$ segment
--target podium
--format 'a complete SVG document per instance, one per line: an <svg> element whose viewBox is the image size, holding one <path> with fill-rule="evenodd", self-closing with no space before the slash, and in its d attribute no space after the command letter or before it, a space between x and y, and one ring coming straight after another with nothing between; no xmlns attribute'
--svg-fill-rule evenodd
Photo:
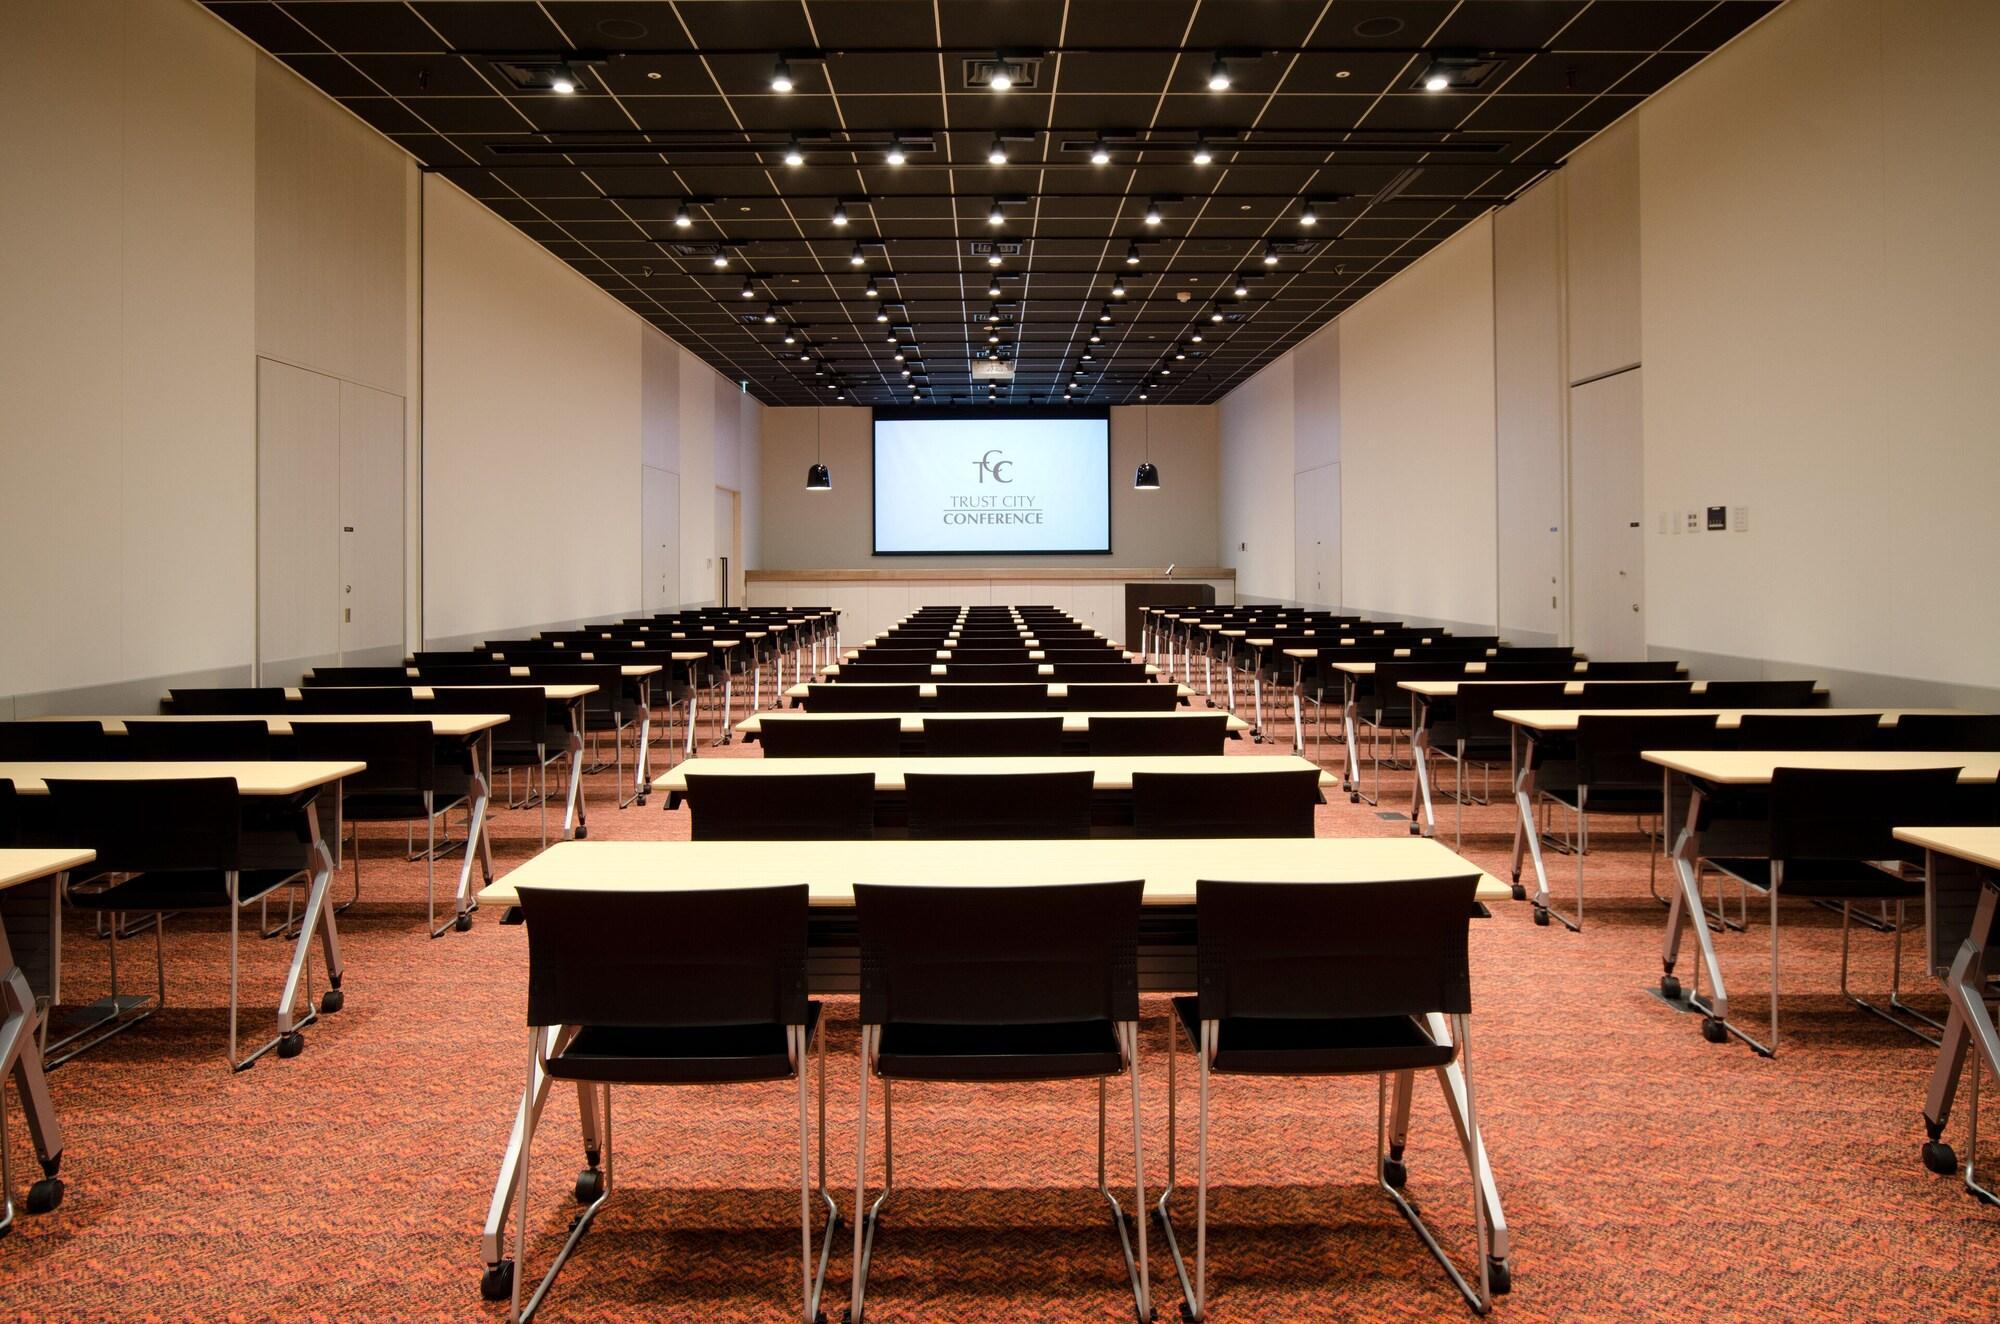
<svg viewBox="0 0 2000 1324"><path fill-rule="evenodd" d="M1142 636L1141 610L1151 607L1180 606L1213 606L1215 599L1213 584L1194 581L1156 581L1127 582L1124 589L1125 633L1122 641L1127 649L1137 649Z"/></svg>

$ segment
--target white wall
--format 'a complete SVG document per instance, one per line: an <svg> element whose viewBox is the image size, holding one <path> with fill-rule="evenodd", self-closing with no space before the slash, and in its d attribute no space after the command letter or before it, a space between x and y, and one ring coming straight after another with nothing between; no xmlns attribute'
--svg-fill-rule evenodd
<svg viewBox="0 0 2000 1324"><path fill-rule="evenodd" d="M74 0L0 6L0 43L11 55L0 87L0 391L0 697L107 685L135 677L199 674L249 663L255 608L255 52L194 5Z"/></svg>
<svg viewBox="0 0 2000 1324"><path fill-rule="evenodd" d="M1495 542L1493 248L1489 216L1468 225L1345 314L1340 337L1342 568L1345 605L1370 613L1449 623L1488 625L1495 619L1496 601L1490 551Z"/></svg>
<svg viewBox="0 0 2000 1324"><path fill-rule="evenodd" d="M1287 354L1232 391L1218 406L1221 444L1220 503L1221 565L1236 569L1238 595L1245 600L1292 600L1295 595L1294 502L1292 488L1295 449L1294 354Z"/></svg>
<svg viewBox="0 0 2000 1324"><path fill-rule="evenodd" d="M1567 618L1566 512L1564 459L1567 394L1563 235L1565 174L1557 174L1536 185L1494 216L1495 496L1496 623L1500 634L1519 643L1553 644L1562 636Z"/></svg>

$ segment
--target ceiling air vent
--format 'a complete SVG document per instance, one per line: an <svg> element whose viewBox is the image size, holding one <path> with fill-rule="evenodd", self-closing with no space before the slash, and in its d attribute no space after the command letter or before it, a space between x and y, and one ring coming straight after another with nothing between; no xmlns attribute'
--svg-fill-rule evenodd
<svg viewBox="0 0 2000 1324"><path fill-rule="evenodd" d="M711 241L671 241L660 245L677 257L713 259L723 248L719 243Z"/></svg>
<svg viewBox="0 0 2000 1324"><path fill-rule="evenodd" d="M1023 242L1016 240L1003 240L999 241L975 240L968 243L967 250L970 255L980 257L988 256L996 253L1004 257L1020 255L1024 250Z"/></svg>
<svg viewBox="0 0 2000 1324"><path fill-rule="evenodd" d="M525 59L487 61L491 68L508 82L513 91L544 91L573 90L583 87L582 67L587 64L603 62L572 59Z"/></svg>
<svg viewBox="0 0 2000 1324"><path fill-rule="evenodd" d="M963 86L969 90L985 90L991 88L996 75L1003 73L1008 81L1006 85L1014 90L1036 90L1039 84L1039 73L1042 62L1039 57L1020 56L967 58L963 62Z"/></svg>

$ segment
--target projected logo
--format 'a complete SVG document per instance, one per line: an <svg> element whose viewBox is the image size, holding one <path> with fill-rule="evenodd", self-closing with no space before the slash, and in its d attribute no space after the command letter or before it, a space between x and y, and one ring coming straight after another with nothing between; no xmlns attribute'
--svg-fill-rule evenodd
<svg viewBox="0 0 2000 1324"><path fill-rule="evenodd" d="M1028 494L951 494L948 507L942 512L942 523L948 526L979 525L1043 525L1046 512L1038 508L1035 496ZM974 461L978 482L982 487L988 482L1011 485L1015 480L1008 475L1016 462L1005 458L1005 452L997 448L987 450Z"/></svg>

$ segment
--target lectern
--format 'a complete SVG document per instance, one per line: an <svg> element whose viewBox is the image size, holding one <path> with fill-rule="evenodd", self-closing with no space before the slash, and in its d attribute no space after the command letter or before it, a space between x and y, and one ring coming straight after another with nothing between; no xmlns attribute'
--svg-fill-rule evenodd
<svg viewBox="0 0 2000 1324"><path fill-rule="evenodd" d="M1178 606L1213 606L1215 599L1213 584L1190 580L1126 582L1124 600L1126 627L1122 641L1127 649L1137 649L1142 636L1141 610L1151 607Z"/></svg>

